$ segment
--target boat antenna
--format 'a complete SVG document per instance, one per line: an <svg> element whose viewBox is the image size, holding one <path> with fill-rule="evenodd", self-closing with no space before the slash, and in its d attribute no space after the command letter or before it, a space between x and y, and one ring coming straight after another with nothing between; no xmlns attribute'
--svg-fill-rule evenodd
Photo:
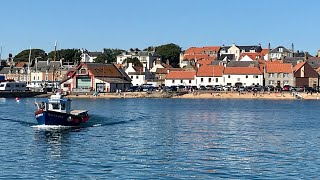
<svg viewBox="0 0 320 180"><path fill-rule="evenodd" d="M28 73L27 71L28 75L27 80L27 84L30 84L28 83L30 79L31 82L30 72L30 68L31 58L31 47L30 45L29 53L28 62L29 60L28 67L28 71L27 69Z"/></svg>

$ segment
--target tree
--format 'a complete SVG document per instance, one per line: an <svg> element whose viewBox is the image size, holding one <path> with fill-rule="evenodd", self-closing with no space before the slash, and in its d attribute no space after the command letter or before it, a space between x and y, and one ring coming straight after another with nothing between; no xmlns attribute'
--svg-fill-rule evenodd
<svg viewBox="0 0 320 180"><path fill-rule="evenodd" d="M161 57L163 62L166 62L164 61L169 60L170 64L174 67L178 65L179 64L179 60L181 49L182 48L177 45L172 43L168 44L167 44L156 47L156 51Z"/></svg>
<svg viewBox="0 0 320 180"><path fill-rule="evenodd" d="M117 49L112 49L104 48L104 52L103 53L105 56L108 63L115 62L116 62L116 57L124 52L125 52L125 50Z"/></svg>
<svg viewBox="0 0 320 180"><path fill-rule="evenodd" d="M76 63L80 61L81 57L81 53L79 49L60 49L62 50L57 50L56 53L56 60L60 60L62 58L67 62L74 62ZM48 58L54 59L54 51L52 51L48 54Z"/></svg>
<svg viewBox="0 0 320 180"><path fill-rule="evenodd" d="M98 57L94 59L95 63L106 63L107 59L106 53L105 55L104 53L99 55L98 56Z"/></svg>
<svg viewBox="0 0 320 180"><path fill-rule="evenodd" d="M20 61L24 62L28 62L29 60L30 49L25 49L27 50L24 50L19 53L14 57L14 61L16 62L20 62ZM44 50L40 49L31 49L31 58L30 58L32 62L35 58L47 59L47 55Z"/></svg>
<svg viewBox="0 0 320 180"><path fill-rule="evenodd" d="M132 63L134 67L135 66L143 67L143 64L141 63L137 57L133 57L135 58L127 58L123 61L123 65L124 64Z"/></svg>

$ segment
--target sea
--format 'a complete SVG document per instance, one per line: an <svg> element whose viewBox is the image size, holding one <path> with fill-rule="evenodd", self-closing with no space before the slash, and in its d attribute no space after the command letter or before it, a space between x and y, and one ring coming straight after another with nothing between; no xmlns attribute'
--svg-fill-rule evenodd
<svg viewBox="0 0 320 180"><path fill-rule="evenodd" d="M228 99L78 99L72 101L74 109L88 109L91 117L87 123L80 127L38 126L34 116L35 107L33 98L23 98L18 102L14 99L0 98L0 179L320 179L320 101L314 100L250 100Z"/></svg>

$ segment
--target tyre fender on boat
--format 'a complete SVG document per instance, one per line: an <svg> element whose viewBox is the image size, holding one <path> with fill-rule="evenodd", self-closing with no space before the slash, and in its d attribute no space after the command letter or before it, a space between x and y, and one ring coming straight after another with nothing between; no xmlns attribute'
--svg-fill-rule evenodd
<svg viewBox="0 0 320 180"><path fill-rule="evenodd" d="M72 120L71 116L70 115L67 119L68 122L71 122Z"/></svg>

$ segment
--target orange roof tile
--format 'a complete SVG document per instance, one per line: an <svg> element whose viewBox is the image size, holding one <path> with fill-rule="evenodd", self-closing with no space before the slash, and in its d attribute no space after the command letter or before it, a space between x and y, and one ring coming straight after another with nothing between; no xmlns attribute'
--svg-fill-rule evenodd
<svg viewBox="0 0 320 180"><path fill-rule="evenodd" d="M249 57L253 60L256 60L262 57L261 53L252 53L246 52L248 53L241 53L240 55L240 59L247 55Z"/></svg>
<svg viewBox="0 0 320 180"><path fill-rule="evenodd" d="M207 46L203 47L192 47L188 48L185 52L185 54L201 54L205 52L206 51L213 51L218 52L220 50L220 46Z"/></svg>
<svg viewBox="0 0 320 180"><path fill-rule="evenodd" d="M231 74L238 75L255 74L262 74L262 72L258 69L260 68L254 67L226 67L224 70L224 74Z"/></svg>
<svg viewBox="0 0 320 180"><path fill-rule="evenodd" d="M197 60L197 64L206 65L210 65L212 61L213 60L203 59L198 61Z"/></svg>
<svg viewBox="0 0 320 180"><path fill-rule="evenodd" d="M196 71L172 71L168 73L166 79L194 79L196 74Z"/></svg>
<svg viewBox="0 0 320 180"><path fill-rule="evenodd" d="M288 63L269 63L269 61L266 65L266 72L269 73L292 73L292 64Z"/></svg>
<svg viewBox="0 0 320 180"><path fill-rule="evenodd" d="M262 50L261 52L262 56L264 56L269 53L269 49L267 47L266 49L262 49Z"/></svg>
<svg viewBox="0 0 320 180"><path fill-rule="evenodd" d="M197 72L197 76L208 77L213 76L222 77L223 73L224 66L212 66L204 65L200 67Z"/></svg>
<svg viewBox="0 0 320 180"><path fill-rule="evenodd" d="M173 71L184 71L184 69L180 68L157 68L156 73L157 74L168 74L168 72Z"/></svg>
<svg viewBox="0 0 320 180"><path fill-rule="evenodd" d="M193 59L197 61L203 59L215 60L217 58L214 56L210 56L206 54L197 54L193 55L187 54L189 55L184 55L184 59L190 60Z"/></svg>
<svg viewBox="0 0 320 180"><path fill-rule="evenodd" d="M26 64L28 63L25 62L20 62L15 66L18 67L22 67Z"/></svg>
<svg viewBox="0 0 320 180"><path fill-rule="evenodd" d="M299 63L295 66L294 67L294 72L298 71L299 69L305 65L306 61L304 61Z"/></svg>

